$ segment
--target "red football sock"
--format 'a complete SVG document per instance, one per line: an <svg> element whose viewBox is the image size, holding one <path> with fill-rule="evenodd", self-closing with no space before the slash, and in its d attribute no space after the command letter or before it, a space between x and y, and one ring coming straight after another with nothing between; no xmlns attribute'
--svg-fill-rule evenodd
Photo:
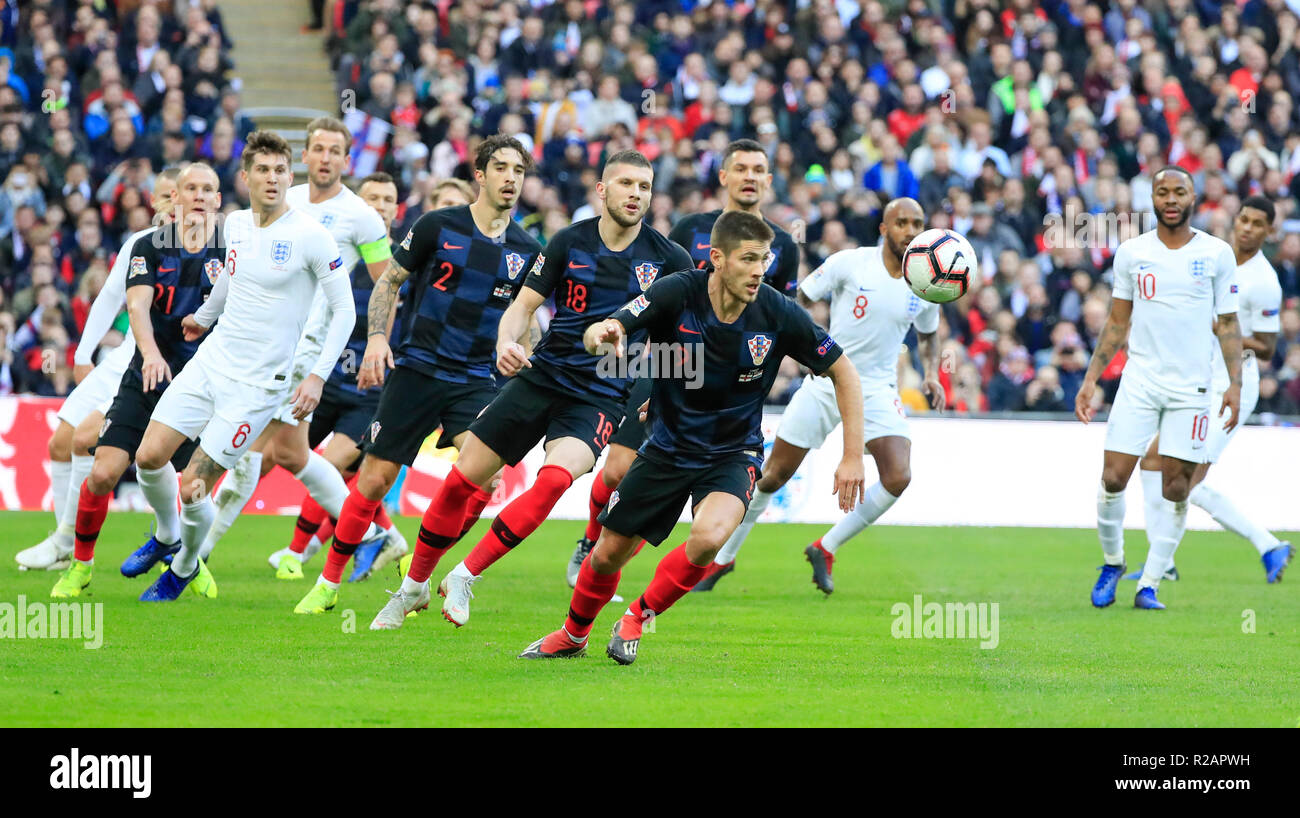
<svg viewBox="0 0 1300 818"><path fill-rule="evenodd" d="M112 493L97 495L91 492L88 482L84 482L80 489L75 526L75 536L74 555L77 560L88 561L93 558L95 545L107 513Z"/></svg>
<svg viewBox="0 0 1300 818"><path fill-rule="evenodd" d="M335 531L337 520L329 518L322 523L315 536L321 544L326 543L332 538Z"/></svg>
<svg viewBox="0 0 1300 818"><path fill-rule="evenodd" d="M441 557L460 537L465 515L465 511L478 487L471 483L453 466L435 498L431 501L422 518L420 530L408 575L414 582L424 582L429 578Z"/></svg>
<svg viewBox="0 0 1300 818"><path fill-rule="evenodd" d="M303 500L289 549L296 554L302 554L312 536L317 535L323 523L329 519L328 513L307 493Z"/></svg>
<svg viewBox="0 0 1300 818"><path fill-rule="evenodd" d="M592 485L589 501L589 520L585 534L585 538L593 542L598 540L603 527L597 520L598 516L608 502L613 490L604 483L603 469L595 475Z"/></svg>
<svg viewBox="0 0 1300 818"><path fill-rule="evenodd" d="M382 502L382 500L376 511L374 518L374 523L382 529L387 530L392 528L393 524L385 507Z"/></svg>
<svg viewBox="0 0 1300 818"><path fill-rule="evenodd" d="M345 501L335 528L334 541L328 553L322 576L329 582L340 583L343 570L363 538L381 501L366 499L354 486Z"/></svg>
<svg viewBox="0 0 1300 818"><path fill-rule="evenodd" d="M481 489L472 494L467 507L464 522L458 540L471 530L479 519L484 509L491 499L492 494Z"/></svg>
<svg viewBox="0 0 1300 818"><path fill-rule="evenodd" d="M663 613L697 584L708 570L708 564L699 566L690 562L686 555L685 542L664 557L657 567L653 579L641 597L630 606L630 610L640 619L645 619L647 611L658 615Z"/></svg>
<svg viewBox="0 0 1300 818"><path fill-rule="evenodd" d="M477 576L526 538L542 523L563 494L572 483L572 477L566 469L553 465L543 465L539 471L533 486L507 505L495 519L489 531L465 559L465 565L471 574Z"/></svg>
<svg viewBox="0 0 1300 818"><path fill-rule="evenodd" d="M591 566L591 560L589 555L582 564L571 600L571 604L564 626L565 630L576 639L581 639L587 636L591 630L595 618L614 595L620 580L621 572L608 575L599 574Z"/></svg>

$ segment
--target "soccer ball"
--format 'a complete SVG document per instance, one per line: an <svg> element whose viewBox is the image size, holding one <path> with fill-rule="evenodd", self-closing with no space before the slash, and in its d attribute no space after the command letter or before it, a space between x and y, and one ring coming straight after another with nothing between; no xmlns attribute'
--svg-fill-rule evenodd
<svg viewBox="0 0 1300 818"><path fill-rule="evenodd" d="M902 260L903 277L916 295L929 302L944 303L956 300L967 293L971 281L978 273L978 265L975 252L965 237L951 230L943 229L930 229L919 234L907 247Z"/></svg>

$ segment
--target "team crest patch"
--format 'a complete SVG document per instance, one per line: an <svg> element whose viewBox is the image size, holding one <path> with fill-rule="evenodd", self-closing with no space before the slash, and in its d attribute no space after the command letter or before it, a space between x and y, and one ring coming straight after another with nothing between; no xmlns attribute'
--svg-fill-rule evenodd
<svg viewBox="0 0 1300 818"><path fill-rule="evenodd" d="M370 441L372 442L376 441L378 435L381 429L381 424L377 421L373 421L370 427Z"/></svg>
<svg viewBox="0 0 1300 818"><path fill-rule="evenodd" d="M143 256L135 256L131 259L128 278L133 278L138 276L142 276L147 274L146 264Z"/></svg>
<svg viewBox="0 0 1300 818"><path fill-rule="evenodd" d="M1210 263L1208 259L1194 259L1190 266L1190 273L1194 283L1198 284L1204 284L1209 274Z"/></svg>
<svg viewBox="0 0 1300 818"><path fill-rule="evenodd" d="M779 251L771 250L764 259L764 265L763 269L765 274L770 270L777 260Z"/></svg>
<svg viewBox="0 0 1300 818"><path fill-rule="evenodd" d="M204 270L210 283L215 285L223 268L222 261L215 259L209 259L204 266Z"/></svg>
<svg viewBox="0 0 1300 818"><path fill-rule="evenodd" d="M522 255L512 252L506 253L506 263L509 280L515 280L522 270L526 260Z"/></svg>
<svg viewBox="0 0 1300 818"><path fill-rule="evenodd" d="M643 294L627 304L625 308L634 316L639 316L643 310L648 307L648 301Z"/></svg>
<svg viewBox="0 0 1300 818"><path fill-rule="evenodd" d="M659 265L649 262L643 262L634 267L634 272L641 290L644 291L653 283L659 273L660 269Z"/></svg>
<svg viewBox="0 0 1300 818"><path fill-rule="evenodd" d="M546 258L543 253L538 253L536 260L531 271L531 274L536 275L540 274L545 263Z"/></svg>
<svg viewBox="0 0 1300 818"><path fill-rule="evenodd" d="M825 341L817 348L818 355L824 357L830 350L836 346L836 343L833 338L827 337Z"/></svg>
<svg viewBox="0 0 1300 818"><path fill-rule="evenodd" d="M281 265L285 264L290 258L292 246L292 242L284 240L274 240L272 244L272 260L274 264Z"/></svg>
<svg viewBox="0 0 1300 818"><path fill-rule="evenodd" d="M112 422L111 418L105 418L99 433L101 438L108 430Z"/></svg>
<svg viewBox="0 0 1300 818"><path fill-rule="evenodd" d="M401 249L409 251L411 248L411 243L413 235L413 228L412 230L408 230L408 232L400 244Z"/></svg>
<svg viewBox="0 0 1300 818"><path fill-rule="evenodd" d="M770 336L763 334L755 334L748 338L747 343L752 359L755 365L761 365L765 360L772 346L772 340Z"/></svg>
<svg viewBox="0 0 1300 818"><path fill-rule="evenodd" d="M607 503L606 510L607 512L612 511L619 500L619 493L617 488L611 495Z"/></svg>
<svg viewBox="0 0 1300 818"><path fill-rule="evenodd" d="M321 215L320 219L320 223L327 228L332 226L336 221L336 216L334 213L326 212Z"/></svg>

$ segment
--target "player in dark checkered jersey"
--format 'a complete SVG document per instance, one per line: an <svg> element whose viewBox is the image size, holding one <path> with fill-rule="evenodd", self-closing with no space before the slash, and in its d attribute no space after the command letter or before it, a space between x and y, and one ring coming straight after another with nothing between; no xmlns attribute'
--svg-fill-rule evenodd
<svg viewBox="0 0 1300 818"><path fill-rule="evenodd" d="M651 197L653 170L644 156L633 150L611 155L596 189L604 204L600 217L572 224L555 235L501 323L497 346L499 372L512 378L473 426L456 463L426 512L413 559L402 588L376 617L371 628L401 627L406 612L429 598L428 580L440 557L459 539L466 500L505 464L516 464L540 440L545 440L546 458L532 486L500 511L487 534L441 583L444 616L459 627L468 620L470 589L486 569L534 531L575 479L591 469L621 419L629 385L626 370L610 372L582 348L582 332L591 321L610 314L662 277L691 268L686 252L643 222ZM530 360L520 342L536 309L553 294L557 311Z"/></svg>
<svg viewBox="0 0 1300 818"><path fill-rule="evenodd" d="M844 422L844 454L834 474L834 489L845 512L861 499L864 479L861 387L855 366L800 306L763 283L762 263L773 237L770 227L752 214L733 212L719 217L711 235L712 272L693 270L660 281L609 318L591 325L584 335L584 346L593 356L608 344L623 352L628 337L648 330L653 343L700 347L703 372L661 374L653 380L650 435L599 519L605 525L597 544L581 568L564 627L527 647L520 658L554 658L582 655L596 615L610 601L624 565L633 557L640 537L657 546L671 531L688 500L694 516L687 541L663 557L648 588L615 625L607 654L622 665L634 662L645 620L665 611L697 583L716 553L742 519L757 479L763 442L761 428L763 402L786 354L831 379Z"/></svg>
<svg viewBox="0 0 1300 818"><path fill-rule="evenodd" d="M724 212L746 212L761 217L760 207L771 185L770 164L762 146L752 139L740 139L729 144L724 155L718 181L728 194L725 209L685 217L674 226L668 237L687 250L696 269L710 270L710 235L717 218ZM610 442L609 450L602 468L593 481L589 501L589 523L570 559L566 573L568 584L573 587L580 566L598 538L601 528L597 517L635 458L635 453L645 438L646 429L639 417L639 409L649 397L650 383L642 378L633 387L628 401L624 420ZM799 250L790 234L765 219L775 236L769 257L765 261L765 282L781 292L794 297L799 263Z"/></svg>
<svg viewBox="0 0 1300 818"><path fill-rule="evenodd" d="M497 325L540 252L540 245L510 218L532 158L516 139L495 135L482 142L475 156L475 176L481 191L473 204L425 213L395 248L390 266L375 285L367 307L368 342L356 383L359 390L383 383L378 408L360 443L365 457L336 524L333 543L318 583L295 609L301 612L322 612L334 606L343 571L404 464L411 465L425 437L441 425L440 446L464 446L468 426L497 394L491 372ZM389 322L402 284L412 279L400 340L395 355L387 340ZM481 491L463 501L456 524L458 533L469 509L476 518L491 496ZM385 367L395 368L385 384Z"/></svg>

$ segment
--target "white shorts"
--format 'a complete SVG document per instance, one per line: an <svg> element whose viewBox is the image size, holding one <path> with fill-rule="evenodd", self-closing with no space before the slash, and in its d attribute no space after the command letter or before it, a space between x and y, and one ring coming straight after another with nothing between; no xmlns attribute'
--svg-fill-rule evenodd
<svg viewBox="0 0 1300 818"><path fill-rule="evenodd" d="M1144 455L1152 439L1159 434L1158 454L1194 463L1207 463L1207 444L1211 425L1210 392L1192 395L1169 393L1136 378L1123 377L1107 422L1105 450L1140 456Z"/></svg>
<svg viewBox="0 0 1300 818"><path fill-rule="evenodd" d="M1206 446L1208 463L1216 463L1229 442L1254 411L1259 397L1259 375L1258 364L1252 354L1243 359L1242 373L1241 403L1237 425L1230 431L1224 431L1223 426L1228 420L1228 416L1219 417L1218 413L1223 401L1223 390L1216 388L1211 397L1210 408L1210 426Z"/></svg>
<svg viewBox="0 0 1300 818"><path fill-rule="evenodd" d="M191 360L167 387L153 412L151 420L164 424L191 439L197 438L204 453L215 462L230 470L251 446L284 403L285 389L268 390L235 381L220 373L204 367L199 358Z"/></svg>
<svg viewBox="0 0 1300 818"><path fill-rule="evenodd" d="M322 346L305 338L300 341L295 354L289 387L286 393L286 400L273 419L291 426L297 426L299 421L293 416L293 404L291 399L296 389L311 372L319 358ZM309 425L313 416L310 414L302 421Z"/></svg>
<svg viewBox="0 0 1300 818"><path fill-rule="evenodd" d="M76 428L93 412L106 413L118 390L122 377L134 355L134 345L120 345L106 356L66 398L57 414L57 418Z"/></svg>
<svg viewBox="0 0 1300 818"><path fill-rule="evenodd" d="M818 448L841 421L833 385L828 379L815 379L810 375L792 398L783 415L776 434L779 438L796 447L808 449ZM864 440L869 441L888 436L899 436L910 440L909 426L897 390L874 388L863 394L864 410Z"/></svg>

